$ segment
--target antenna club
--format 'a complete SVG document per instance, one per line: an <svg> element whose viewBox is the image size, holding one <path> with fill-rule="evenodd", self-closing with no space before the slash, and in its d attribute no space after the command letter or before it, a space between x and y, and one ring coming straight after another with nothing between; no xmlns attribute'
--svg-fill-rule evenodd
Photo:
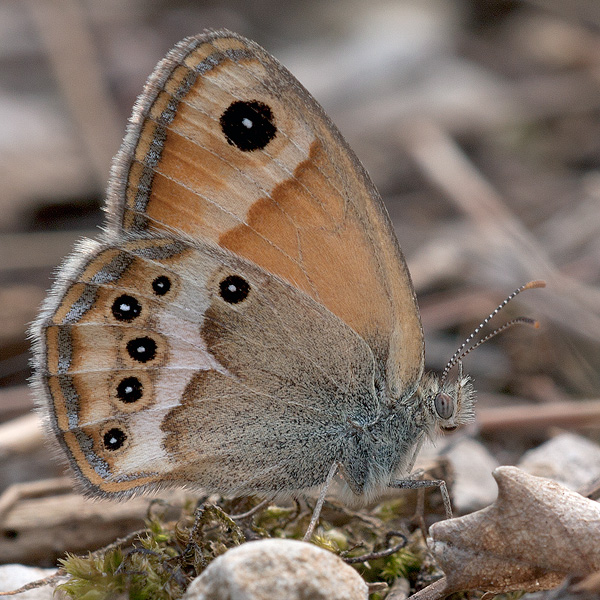
<svg viewBox="0 0 600 600"><path fill-rule="evenodd" d="M513 319L504 325L503 327L510 326L517 324L523 324L528 325L539 330L540 324L538 320L527 317L518 317Z"/></svg>
<svg viewBox="0 0 600 600"><path fill-rule="evenodd" d="M545 288L547 283L543 280L533 280L524 285L521 289L521 290L525 290L539 288Z"/></svg>

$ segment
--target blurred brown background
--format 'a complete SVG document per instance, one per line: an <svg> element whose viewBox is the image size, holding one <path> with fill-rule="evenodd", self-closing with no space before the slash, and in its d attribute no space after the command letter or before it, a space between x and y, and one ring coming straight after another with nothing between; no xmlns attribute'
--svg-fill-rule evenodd
<svg viewBox="0 0 600 600"><path fill-rule="evenodd" d="M132 104L155 64L177 40L208 28L229 28L257 41L282 61L321 102L366 166L386 201L413 276L426 332L428 368L441 369L463 338L513 289L531 279L547 279L548 289L524 293L498 322L523 313L541 320L541 329L515 328L474 352L464 363L480 393L481 429L503 463L549 435L551 427L575 427L597 441L600 431L600 288L600 4L595 0L484 1L480 0L333 1L227 0L218 1L116 0L2 0L0 14L0 423L24 424L22 429L0 429L0 492L11 483L59 474L62 470L36 441L27 446L29 421L12 421L29 414L34 403L27 388L29 350L26 329L50 284L50 275L80 236L94 235L103 218L101 208L112 156L117 152ZM527 426L507 429L484 419L488 407L508 407L519 404L532 407ZM586 406L585 416L569 410L569 406Z"/></svg>

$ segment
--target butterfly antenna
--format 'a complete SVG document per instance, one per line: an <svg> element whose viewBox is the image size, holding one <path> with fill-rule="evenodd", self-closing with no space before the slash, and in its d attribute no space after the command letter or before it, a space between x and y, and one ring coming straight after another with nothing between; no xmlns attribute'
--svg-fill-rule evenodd
<svg viewBox="0 0 600 600"><path fill-rule="evenodd" d="M462 365L461 360L473 350L510 327L519 324L524 324L532 326L536 328L539 327L539 322L533 319L522 317L515 318L496 329L474 344L468 346L485 325L486 325L512 300L519 294L525 290L545 287L546 283L540 280L534 280L518 288L513 292L488 315L474 330L466 339L456 351L448 362L442 374L441 381L445 381L451 368L458 362L461 367Z"/></svg>

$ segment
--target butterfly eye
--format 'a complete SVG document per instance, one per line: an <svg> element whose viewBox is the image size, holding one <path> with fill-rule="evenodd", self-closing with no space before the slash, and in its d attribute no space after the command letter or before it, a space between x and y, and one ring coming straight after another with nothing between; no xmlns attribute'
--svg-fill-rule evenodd
<svg viewBox="0 0 600 600"><path fill-rule="evenodd" d="M236 275L232 275L227 277L220 282L220 295L225 301L231 304L236 304L246 299L250 290L250 286L246 280Z"/></svg>
<svg viewBox="0 0 600 600"><path fill-rule="evenodd" d="M221 128L229 144L234 146L243 151L250 151L262 149L275 137L277 131L271 109L266 104L256 101L236 101L231 104L222 115L220 119Z"/></svg>
<svg viewBox="0 0 600 600"><path fill-rule="evenodd" d="M434 401L435 409L437 413L440 418L445 420L449 419L453 416L454 412L454 401L449 395L442 392L439 392L436 396Z"/></svg>
<svg viewBox="0 0 600 600"><path fill-rule="evenodd" d="M114 300L112 307L112 313L115 318L120 321L131 321L137 317L140 313L142 308L139 302L134 297L124 294Z"/></svg>

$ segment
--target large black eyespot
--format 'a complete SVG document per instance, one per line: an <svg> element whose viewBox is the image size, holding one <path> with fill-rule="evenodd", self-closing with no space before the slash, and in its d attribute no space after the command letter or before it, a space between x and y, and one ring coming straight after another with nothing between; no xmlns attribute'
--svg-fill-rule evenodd
<svg viewBox="0 0 600 600"><path fill-rule="evenodd" d="M251 151L264 148L275 137L277 130L272 112L269 106L259 101L235 101L227 108L220 118L220 124L223 132L228 142L243 151Z"/></svg>
<svg viewBox="0 0 600 600"><path fill-rule="evenodd" d="M127 344L127 350L131 358L139 362L145 363L155 358L156 354L157 346L155 341L149 337L141 337L130 340Z"/></svg>
<svg viewBox="0 0 600 600"><path fill-rule="evenodd" d="M440 418L445 420L449 419L453 416L454 412L454 402L452 398L447 394L442 392L437 393L434 401L435 409L437 413Z"/></svg>
<svg viewBox="0 0 600 600"><path fill-rule="evenodd" d="M128 377L121 380L117 387L117 395L120 400L125 403L131 403L135 402L141 398L143 394L143 386L140 380L136 377Z"/></svg>
<svg viewBox="0 0 600 600"><path fill-rule="evenodd" d="M163 296L168 293L171 288L171 283L170 279L166 276L158 276L152 283L152 287L155 294L159 296Z"/></svg>
<svg viewBox="0 0 600 600"><path fill-rule="evenodd" d="M134 297L124 294L115 299L112 306L112 313L115 318L120 321L131 321L137 317L140 313L142 308L139 302Z"/></svg>
<svg viewBox="0 0 600 600"><path fill-rule="evenodd" d="M120 449L124 444L127 438L125 432L118 428L112 428L103 435L103 441L104 445L107 450L114 451Z"/></svg>
<svg viewBox="0 0 600 600"><path fill-rule="evenodd" d="M220 282L220 294L224 301L232 304L236 304L244 300L248 295L250 290L250 286L246 280L236 275L232 275L227 277Z"/></svg>

